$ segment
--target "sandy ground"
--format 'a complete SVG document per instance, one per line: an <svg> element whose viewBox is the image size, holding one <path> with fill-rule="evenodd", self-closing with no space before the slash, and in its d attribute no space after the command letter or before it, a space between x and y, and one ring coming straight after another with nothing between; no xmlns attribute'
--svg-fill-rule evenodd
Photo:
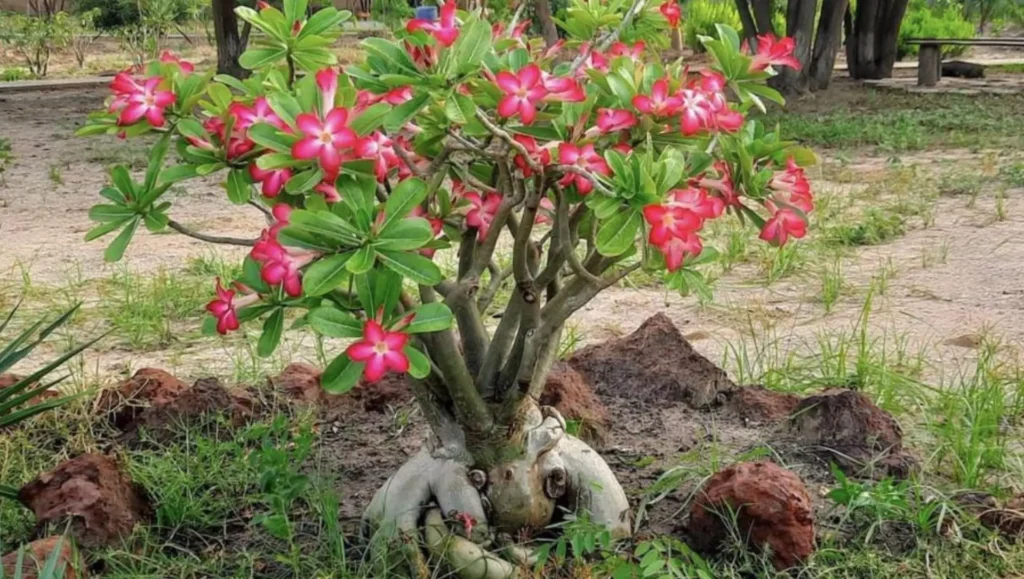
<svg viewBox="0 0 1024 579"><path fill-rule="evenodd" d="M895 272L885 296L875 296L872 333L905 336L913 348L927 348L934 370L953 369L959 360L971 356L983 335L999 335L1006 347L1016 348L1024 337L1024 212L1019 189L1006 191L1005 220L997 221L993 195L983 192L972 209L962 197L940 197L936 205L934 226L913 229L891 244L857 249L844 265L847 294L827 316L817 298L820 288L818 265L765 288L752 266L741 266L717 283L714 303L702 308L694 298L654 289L615 288L602 294L574 319L575 329L584 344L631 332L648 316L664 310L710 359L720 361L727 346L757 329L759 339L779 338L782 352L807 345L823 331L848 330L857 321L870 280L890 258ZM72 138L88 111L101 105L105 90L56 91L0 96L0 134L12 141L15 159L0 187L0 275L6 286L15 288L27 271L33 283L59 286L72 277L97 278L111 275L118 269L103 262L104 240L86 243L81 239L91 225L87 215L107 177L105 167L128 160L144 166L146 152L143 143L106 138ZM175 190L172 217L192 228L218 234L255 237L264 222L259 211L230 206L216 180ZM198 373L223 372L236 363L232 353L216 342L206 341L165 351L136 352L122 347L99 352L87 362L101 377L146 365L164 366L194 377ZM125 256L124 265L142 273L181 267L187 258L210 252L205 244L176 234L154 235L140 230ZM903 156L902 163L926 171L963 167L965 171L982 165L983 152L947 151ZM877 172L887 159L864 154L845 167L848 174ZM310 339L292 337L281 358L314 359ZM824 170L812 174L815 189L847 190L860 184L827 182ZM243 251L217 249L230 259L241 258Z"/></svg>

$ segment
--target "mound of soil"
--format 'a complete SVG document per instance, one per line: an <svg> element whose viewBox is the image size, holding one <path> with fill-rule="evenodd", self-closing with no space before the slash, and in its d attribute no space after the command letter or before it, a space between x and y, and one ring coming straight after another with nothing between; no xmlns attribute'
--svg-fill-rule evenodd
<svg viewBox="0 0 1024 579"><path fill-rule="evenodd" d="M188 389L188 385L162 369L144 368L136 372L132 377L113 389L102 391L96 405L98 412L107 415L111 423L119 429L123 430L136 420L139 415L148 408L168 404Z"/></svg>
<svg viewBox="0 0 1024 579"><path fill-rule="evenodd" d="M780 422L788 418L796 409L800 403L801 398L793 394L773 391L760 386L746 386L733 391L730 396L728 407L747 423L754 423L767 424Z"/></svg>
<svg viewBox="0 0 1024 579"><path fill-rule="evenodd" d="M186 389L168 401L150 406L138 414L135 419L126 426L123 440L129 444L137 443L143 430L151 440L164 441L174 438L180 431L181 427L195 424L214 414L226 414L234 426L241 426L253 416L253 402L247 397L231 393L221 385L216 378L199 379L191 388Z"/></svg>
<svg viewBox="0 0 1024 579"><path fill-rule="evenodd" d="M136 524L148 519L151 513L149 505L117 462L112 457L90 453L81 455L63 463L53 470L42 474L19 490L18 499L34 513L40 528L52 522L60 526L63 521L70 520L70 533L81 547L90 548L113 545L131 532Z"/></svg>
<svg viewBox="0 0 1024 579"><path fill-rule="evenodd" d="M700 492L691 508L689 526L689 544L702 552L715 552L730 535L735 519L735 531L754 548L770 548L773 564L780 570L792 567L808 557L813 552L815 539L811 501L805 485L797 475L770 462L758 461L732 465L711 477Z"/></svg>
<svg viewBox="0 0 1024 579"><path fill-rule="evenodd" d="M25 554L22 562L21 575L16 575L16 567L18 559L18 549L2 557L0 564L3 570L2 577L13 577L18 576L24 579L38 579L51 555L60 543L61 550L57 557L57 563L55 567L55 574L65 579L84 579L87 575L81 562L76 556L71 539L58 536L53 536L37 540L25 546Z"/></svg>
<svg viewBox="0 0 1024 579"><path fill-rule="evenodd" d="M371 384L361 383L351 391L343 395L333 395L326 392L321 386L320 379L323 371L313 366L302 363L293 363L286 367L279 376L270 379L271 384L290 399L303 404L319 407L328 418L339 418L354 410L361 410L367 412L384 412L390 407L400 406L411 401L412 395L404 377L390 374L378 382Z"/></svg>
<svg viewBox="0 0 1024 579"><path fill-rule="evenodd" d="M7 373L2 373L0 376L0 391L7 389L19 382L23 377L15 374ZM29 400L28 404L36 404L46 400L59 397L60 395L56 390L48 389L38 394ZM39 386L38 384L31 384L28 389L30 390ZM23 389L22 393L26 392Z"/></svg>
<svg viewBox="0 0 1024 579"><path fill-rule="evenodd" d="M704 408L723 401L726 394L737 388L725 372L696 352L666 315L659 313L646 320L636 331L625 337L586 347L572 356L568 363L580 373L602 398L623 397L643 402L658 403L667 401L685 402L694 408Z"/></svg>
<svg viewBox="0 0 1024 579"><path fill-rule="evenodd" d="M576 422L579 427L578 436L593 446L603 445L610 423L610 417L607 409L578 372L565 362L558 362L552 367L539 402L542 406L551 406L557 409L566 420Z"/></svg>
<svg viewBox="0 0 1024 579"><path fill-rule="evenodd" d="M806 450L836 464L850 475L904 478L909 475L915 463L912 457L903 451L902 430L893 416L879 408L863 393L844 389L829 389L822 393L803 399L793 412L788 427L789 436Z"/></svg>

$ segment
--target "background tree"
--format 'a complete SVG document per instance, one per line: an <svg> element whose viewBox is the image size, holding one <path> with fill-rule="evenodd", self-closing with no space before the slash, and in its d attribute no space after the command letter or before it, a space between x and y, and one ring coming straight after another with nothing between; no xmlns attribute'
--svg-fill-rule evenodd
<svg viewBox="0 0 1024 579"><path fill-rule="evenodd" d="M756 43L758 36L768 34L777 35L783 32L795 42L794 54L801 65L799 70L788 69L772 81L773 85L782 90L789 91L821 90L827 88L830 82L837 55L842 45L845 22L847 60L851 77L857 79L876 79L890 76L896 59L899 27L907 7L907 0L858 0L853 7L850 0L789 0L786 4L786 31L775 31L772 24L773 0L735 0L748 42Z"/></svg>
<svg viewBox="0 0 1024 579"><path fill-rule="evenodd" d="M235 12L238 5L238 0L212 0L212 17L217 48L217 73L226 74L239 78L247 77L248 71L239 65L239 58L246 49L252 25L246 22L239 30L239 22Z"/></svg>

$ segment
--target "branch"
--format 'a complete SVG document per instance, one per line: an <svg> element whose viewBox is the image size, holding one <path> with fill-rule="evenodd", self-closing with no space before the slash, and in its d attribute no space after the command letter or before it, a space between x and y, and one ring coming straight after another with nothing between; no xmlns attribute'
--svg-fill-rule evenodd
<svg viewBox="0 0 1024 579"><path fill-rule="evenodd" d="M571 268L576 275L592 283L600 284L601 280L588 271L579 260L575 252L575 248L570 231L569 223L568 206L564 193L561 187L556 186L556 190L557 204L555 221L559 231L559 241L562 251L569 262Z"/></svg>
<svg viewBox="0 0 1024 579"><path fill-rule="evenodd" d="M229 237L215 236L196 232L173 220L169 220L168 225L171 229L189 237L209 243L251 247L258 241L254 239L245 239Z"/></svg>
<svg viewBox="0 0 1024 579"><path fill-rule="evenodd" d="M597 50L602 52L608 49L620 36L625 29L632 24L633 20L639 12L643 10L647 0L634 0L632 5L625 15L617 28L605 38L604 38L597 43Z"/></svg>
<svg viewBox="0 0 1024 579"><path fill-rule="evenodd" d="M543 172L543 167L534 159L529 154L524 145L514 140L510 134L496 125L478 108L476 116L488 131L504 141L524 158L529 167L538 173Z"/></svg>

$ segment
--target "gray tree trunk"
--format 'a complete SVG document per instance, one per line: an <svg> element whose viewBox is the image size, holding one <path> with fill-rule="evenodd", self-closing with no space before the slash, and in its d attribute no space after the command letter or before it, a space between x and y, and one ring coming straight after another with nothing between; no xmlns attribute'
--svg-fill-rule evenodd
<svg viewBox="0 0 1024 579"><path fill-rule="evenodd" d="M847 58L851 77L857 79L878 79L890 77L896 58L896 49L898 32L908 4L908 0L861 0L857 2L856 12L853 17L853 33L847 43Z"/></svg>
<svg viewBox="0 0 1024 579"><path fill-rule="evenodd" d="M534 5L534 12L540 26L542 35L548 48L552 46L559 40L557 27L554 21L549 0L535 0Z"/></svg>
<svg viewBox="0 0 1024 579"><path fill-rule="evenodd" d="M835 63L836 57L842 41L843 19L850 0L823 0L817 32L811 57L806 73L809 78L809 82L811 90L823 90L827 88L830 82Z"/></svg>
<svg viewBox="0 0 1024 579"><path fill-rule="evenodd" d="M243 35L239 33L238 20L235 14L236 0L212 0L212 16L217 47L218 59L217 71L221 74L225 74L239 78L247 77L247 71L240 66L238 61L240 56L245 50L247 42L247 34Z"/></svg>

